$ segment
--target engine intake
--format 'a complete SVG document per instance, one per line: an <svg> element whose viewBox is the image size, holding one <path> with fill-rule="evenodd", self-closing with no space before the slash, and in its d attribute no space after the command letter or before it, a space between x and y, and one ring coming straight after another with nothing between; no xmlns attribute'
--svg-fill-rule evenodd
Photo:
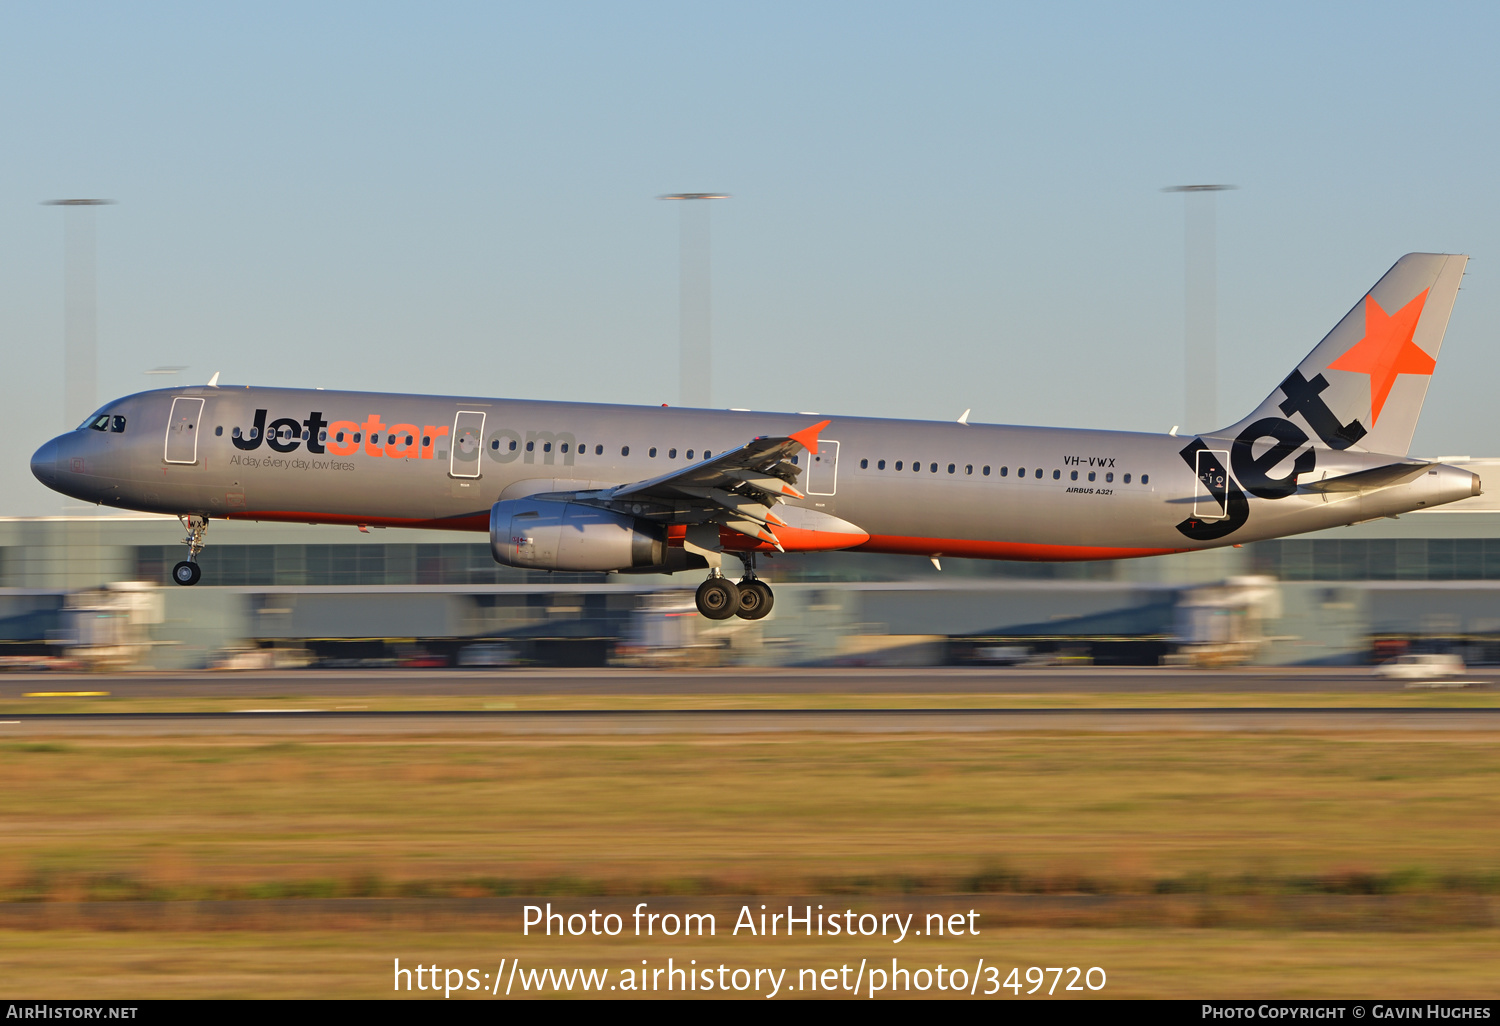
<svg viewBox="0 0 1500 1026"><path fill-rule="evenodd" d="M498 502L492 508L490 526L492 556L498 563L514 567L550 570L606 572L664 565L667 558L666 527L623 514L575 502L525 498Z"/></svg>

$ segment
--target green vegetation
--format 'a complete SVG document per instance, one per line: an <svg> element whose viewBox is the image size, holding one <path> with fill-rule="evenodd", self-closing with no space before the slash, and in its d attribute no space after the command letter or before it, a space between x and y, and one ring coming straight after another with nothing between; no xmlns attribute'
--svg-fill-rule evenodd
<svg viewBox="0 0 1500 1026"><path fill-rule="evenodd" d="M1500 754L1488 735L1012 735L872 736L809 734L734 737L334 736L267 743L251 738L72 739L67 746L17 745L3 755L7 786L0 795L0 900L380 895L839 893L1356 894L1500 893Z"/></svg>
<svg viewBox="0 0 1500 1026"><path fill-rule="evenodd" d="M434 730L430 733L249 736L43 738L0 745L0 917L0 978L28 980L30 993L71 996L382 996L393 957L486 967L517 953L559 965L602 965L673 955L796 967L888 954L861 944L798 941L771 949L520 939L492 904L532 896L579 906L640 900L722 903L734 895L812 895L863 906L990 903L983 937L936 941L908 956L1108 967L1110 996L1496 996L1500 942L1500 754L1491 731L1288 733L833 734L528 736ZM1010 895L1096 895L1104 903L1084 906L1005 904ZM229 921L189 899L244 901ZM74 901L120 910L81 922ZM327 899L381 899L355 913Z"/></svg>

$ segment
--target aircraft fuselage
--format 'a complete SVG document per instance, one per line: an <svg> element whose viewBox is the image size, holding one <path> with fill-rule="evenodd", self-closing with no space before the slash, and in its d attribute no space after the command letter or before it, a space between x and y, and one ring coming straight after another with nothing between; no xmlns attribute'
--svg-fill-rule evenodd
<svg viewBox="0 0 1500 1026"><path fill-rule="evenodd" d="M138 393L102 407L103 430L86 425L46 443L31 461L42 482L79 500L127 509L212 518L486 531L494 502L541 493L578 492L641 481L736 448L757 437L791 435L821 417L810 415L252 387L190 387ZM806 496L777 507L792 528L782 533L787 551L825 549L1027 560L1071 560L1133 557L1242 543L1428 508L1478 493L1478 478L1465 470L1436 464L1415 468L1409 479L1376 489L1318 490L1318 482L1392 464L1390 455L1307 447L1250 473L1277 437L1235 438L835 417L822 429L817 452L803 452L797 486ZM1265 498L1241 486L1256 473L1273 484Z"/></svg>

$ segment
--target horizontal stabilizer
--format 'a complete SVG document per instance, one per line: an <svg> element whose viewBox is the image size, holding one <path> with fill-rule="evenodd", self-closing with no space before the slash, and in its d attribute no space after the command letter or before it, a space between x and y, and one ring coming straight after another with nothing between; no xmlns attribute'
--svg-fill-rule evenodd
<svg viewBox="0 0 1500 1026"><path fill-rule="evenodd" d="M1303 485L1307 491L1329 493L1364 493L1406 482L1420 475L1432 465L1425 463L1398 463L1343 475Z"/></svg>

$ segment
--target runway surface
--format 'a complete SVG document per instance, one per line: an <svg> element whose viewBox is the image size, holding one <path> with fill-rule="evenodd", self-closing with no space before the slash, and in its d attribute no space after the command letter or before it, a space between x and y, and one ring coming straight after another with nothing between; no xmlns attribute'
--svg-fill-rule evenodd
<svg viewBox="0 0 1500 1026"><path fill-rule="evenodd" d="M152 672L121 674L0 674L0 701L40 691L106 691L118 698L207 697L471 696L553 695L870 694L1018 694L1198 692L1207 694L1324 692L1371 695L1402 692L1407 682L1375 678L1370 668L1206 670L1122 667L976 668L945 667L904 669L876 668L801 669L595 669L414 670L410 669ZM1461 679L1485 686L1500 686L1500 673L1488 670L1467 674Z"/></svg>
<svg viewBox="0 0 1500 1026"><path fill-rule="evenodd" d="M93 736L143 737L253 735L281 737L343 735L383 736L484 735L635 735L902 734L1195 732L1309 732L1314 733L1403 732L1500 732L1500 709L1274 708L1094 709L873 709L493 712L419 712L337 711L16 715L0 718L0 741L42 737Z"/></svg>

